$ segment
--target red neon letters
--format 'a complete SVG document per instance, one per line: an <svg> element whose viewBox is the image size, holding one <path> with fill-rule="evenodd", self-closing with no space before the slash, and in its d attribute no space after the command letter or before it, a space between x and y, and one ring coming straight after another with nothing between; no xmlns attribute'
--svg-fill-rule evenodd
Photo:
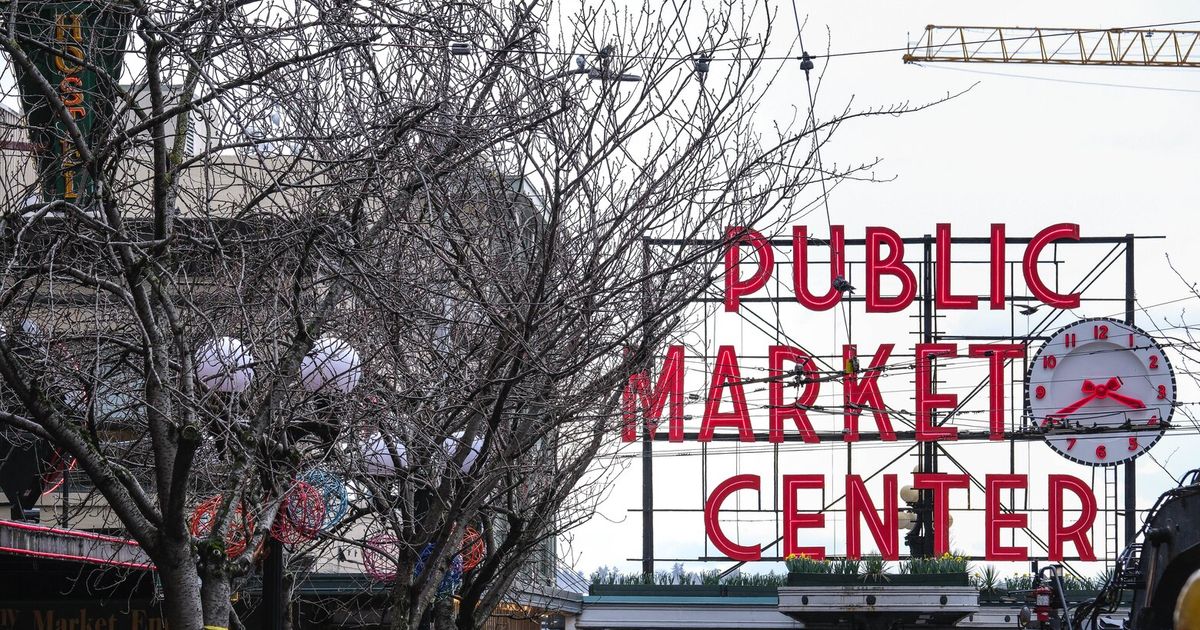
<svg viewBox="0 0 1200 630"><path fill-rule="evenodd" d="M813 311L821 311L830 309L840 301L842 293L833 287L833 281L838 277L845 277L844 238L844 226L836 225L830 228L830 288L824 295L816 296L808 289L808 239L806 226L793 226L793 285L796 298L800 304Z"/></svg>
<svg viewBox="0 0 1200 630"><path fill-rule="evenodd" d="M866 267L865 292L866 312L884 313L901 311L911 305L917 294L918 284L914 270L904 261L905 241L896 231L883 227L866 227L864 240L850 243L865 246ZM770 240L755 230L742 227L730 227L727 232L727 247L724 253L724 309L730 312L738 311L742 299L765 287L774 272L775 252ZM846 240L843 225L832 225L828 242L830 288L819 296L809 288L809 234L806 226L793 226L791 248L792 286L796 301L809 310L820 311L831 309L843 299L843 293L831 285L839 276L847 278ZM1038 300L1057 308L1074 308L1079 306L1080 294L1060 294L1051 289L1039 274L1038 261L1041 252L1054 241L1079 239L1079 225L1064 223L1050 226L1037 233L1026 246L1022 261L1023 276L1030 291ZM978 309L980 292L953 294L951 277L954 264L951 253L951 226L945 223L936 225L934 271L935 275L934 296L939 309ZM991 224L990 229L988 302L991 309L1003 309L1006 305L1006 230L1004 224ZM743 278L740 268L746 247L753 249L754 272ZM884 295L884 277L891 277L900 284L894 295ZM821 249L823 241L813 240L814 247Z"/></svg>
<svg viewBox="0 0 1200 630"><path fill-rule="evenodd" d="M808 418L807 410L818 398L820 381L816 380L817 376L812 358L800 349L789 346L771 346L769 350L769 364L768 375L773 378L769 383L769 442L779 443L784 441L784 420L789 418L793 420L806 443L815 443L819 440ZM785 405L784 400L783 361L795 363L801 366L804 382L802 391L797 399Z"/></svg>
<svg viewBox="0 0 1200 630"><path fill-rule="evenodd" d="M773 249L769 241L758 232L749 228L731 227L727 232L727 239L730 244L726 250L724 258L725 265L724 281L725 279L724 305L726 311L734 312L738 310L741 296L753 293L765 285L773 273L774 261ZM753 247L757 257L757 270L748 278L743 280L740 275L741 249L744 244Z"/></svg>
<svg viewBox="0 0 1200 630"><path fill-rule="evenodd" d="M1048 288L1040 276L1037 267L1039 254L1047 245L1057 240L1079 240L1079 226L1075 224L1064 224L1052 225L1044 229L1033 238L1026 249L1022 265L1026 283L1033 295L1046 304L1058 308L1070 309L1080 307L1080 294L1059 294Z"/></svg>
<svg viewBox="0 0 1200 630"><path fill-rule="evenodd" d="M748 474L741 474L729 478L719 484L710 495L706 502L704 510L705 523L707 535L713 542L715 547L731 559L743 561L753 561L761 558L761 546L757 544L752 546L746 546L735 543L726 536L720 526L719 515L721 507L728 496L738 490L747 489L758 491L760 487L760 479L758 475Z"/></svg>
<svg viewBox="0 0 1200 630"><path fill-rule="evenodd" d="M845 554L851 558L862 557L863 522L880 554L887 559L897 559L899 552L897 475L886 473L883 477L883 504L880 508L873 502L863 479L857 475L845 475ZM1054 561L1063 560L1063 543L1072 542L1083 560L1095 560L1090 534L1096 515L1096 501L1085 481L1069 475L1050 475L1048 480L1049 500L1049 558ZM1008 503L1008 493L1013 490L1024 492L1028 486L1028 475L996 474L985 476L985 558L990 561L1026 561L1029 557L1028 547L1002 545L1007 531L1029 527L1029 514L1016 511L1014 503ZM784 474L781 480L783 498L781 555L802 554L815 559L824 559L827 550L824 546L805 544L803 530L823 530L826 524L825 515L819 511L800 512L797 492L816 489L824 497L826 478L821 474ZM762 559L762 544L746 545L732 541L721 528L719 517L723 502L737 490L761 491L761 478L753 474L739 474L719 483L705 503L704 515L707 534L716 548L733 560L750 561ZM966 474L916 473L914 477L914 488L932 491L934 512L934 545L937 556L950 551L950 520L949 499L951 490L968 490L971 482ZM1064 525L1063 495L1066 490L1074 493L1081 503L1080 516L1069 525Z"/></svg>

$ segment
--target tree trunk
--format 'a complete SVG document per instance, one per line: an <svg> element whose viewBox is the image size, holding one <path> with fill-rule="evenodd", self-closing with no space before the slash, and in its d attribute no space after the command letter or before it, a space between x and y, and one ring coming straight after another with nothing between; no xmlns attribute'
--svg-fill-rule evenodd
<svg viewBox="0 0 1200 630"><path fill-rule="evenodd" d="M226 628L230 625L231 593L230 581L223 575L208 575L203 581L201 587L201 599L203 607L203 623L204 627Z"/></svg>
<svg viewBox="0 0 1200 630"><path fill-rule="evenodd" d="M163 612L170 630L200 630L203 608L201 598L201 580L194 563L186 548L172 549L170 555L165 561L156 562L163 590Z"/></svg>

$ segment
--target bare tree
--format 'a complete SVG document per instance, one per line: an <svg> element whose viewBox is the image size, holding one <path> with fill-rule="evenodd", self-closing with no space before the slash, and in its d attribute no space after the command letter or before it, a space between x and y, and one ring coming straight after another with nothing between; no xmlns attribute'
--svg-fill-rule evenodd
<svg viewBox="0 0 1200 630"><path fill-rule="evenodd" d="M299 479L316 467L338 475L349 489L349 513L293 554L330 559L332 544L385 560L391 625L478 627L554 538L589 516L609 477L596 460L619 434L621 384L664 342L685 330L687 305L712 285L727 226L774 226L793 217L792 203L812 181L853 176L871 164L833 172L814 169L813 152L850 117L907 111L900 106L787 125L755 117L781 66L770 63L774 8L729 0L703 12L688 2L670 9L594 7L563 16L559 7L542 3L347 2L112 2L88 5L132 26L121 73L94 61L101 35L79 45L31 36L14 25L44 17L22 2L9 2L1 47L72 153L53 168L77 173L88 194L66 199L45 185L60 174L9 159L0 298L9 335L0 335L0 373L7 388L1 420L12 436L38 439L75 459L112 515L158 566L172 629L230 625L230 593L259 568L263 543L290 513ZM79 123L62 77L38 68L38 53L88 67L115 101L94 130ZM439 595L452 587L462 598L456 614ZM329 358L345 359L338 373L327 373Z"/></svg>

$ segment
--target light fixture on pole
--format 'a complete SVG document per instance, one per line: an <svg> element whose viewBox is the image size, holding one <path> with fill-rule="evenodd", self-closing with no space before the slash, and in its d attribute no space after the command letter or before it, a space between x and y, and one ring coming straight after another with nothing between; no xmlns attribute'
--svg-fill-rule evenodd
<svg viewBox="0 0 1200 630"><path fill-rule="evenodd" d="M459 449L465 447L470 449L463 459L461 466L461 472L465 474L470 472L474 465L483 448L483 439L480 435L475 437L469 447L465 443L463 439L465 433L461 431L449 437L443 442L443 447L451 462L458 455Z"/></svg>
<svg viewBox="0 0 1200 630"><path fill-rule="evenodd" d="M308 354L303 359L300 368L301 382L307 391L316 392L330 388L345 394L352 392L357 386L362 374L361 359L356 350L346 341L327 335L317 340Z"/></svg>
<svg viewBox="0 0 1200 630"><path fill-rule="evenodd" d="M408 464L406 447L399 440L391 444L379 433L374 433L363 443L364 470L368 475L383 476L391 476L396 474L397 466L401 468L407 468Z"/></svg>
<svg viewBox="0 0 1200 630"><path fill-rule="evenodd" d="M241 341L232 337L219 337L202 344L195 354L195 374L202 384L210 390L228 393L241 393L247 390L254 378L253 357Z"/></svg>

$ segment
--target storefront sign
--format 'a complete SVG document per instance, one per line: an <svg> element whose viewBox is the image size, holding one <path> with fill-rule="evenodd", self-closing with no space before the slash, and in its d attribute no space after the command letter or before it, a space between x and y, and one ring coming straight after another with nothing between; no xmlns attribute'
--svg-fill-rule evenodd
<svg viewBox="0 0 1200 630"><path fill-rule="evenodd" d="M43 201L63 200L84 207L94 200L94 185L80 150L79 141L89 145L100 139L110 127L117 99L117 83L120 77L121 61L128 38L130 14L111 2L51 2L21 3L14 22L20 48L36 71L31 71L21 63L14 63L24 111L37 157Z"/></svg>

